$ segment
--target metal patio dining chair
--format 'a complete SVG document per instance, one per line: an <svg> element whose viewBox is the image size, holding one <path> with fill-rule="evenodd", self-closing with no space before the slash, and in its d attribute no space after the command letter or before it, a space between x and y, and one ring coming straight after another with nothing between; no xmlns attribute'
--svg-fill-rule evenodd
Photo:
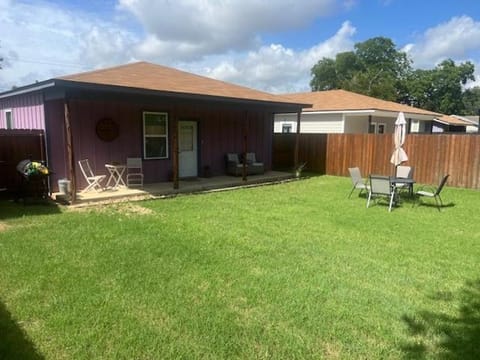
<svg viewBox="0 0 480 360"><path fill-rule="evenodd" d="M360 189L359 195L361 194L363 190L367 191L368 193L368 185L365 179L362 178L360 170L357 166L352 168L348 168L353 186L353 187L348 197L350 198L355 189Z"/></svg>
<svg viewBox="0 0 480 360"><path fill-rule="evenodd" d="M369 187L369 191L367 203L367 208L369 207L371 199L377 200L382 197L387 198L389 202L389 207L388 211L391 212L392 207L395 201L395 194L396 196L395 188L392 183L390 177L386 176L374 175L370 175L369 180L370 185Z"/></svg>
<svg viewBox="0 0 480 360"><path fill-rule="evenodd" d="M127 176L126 174L127 181L127 185L128 187L137 186L143 186L144 175L143 172L142 159L140 158L127 158L127 164L126 162L127 172Z"/></svg>
<svg viewBox="0 0 480 360"><path fill-rule="evenodd" d="M398 179L413 179L414 169L413 167L409 166L400 165L396 167L396 172L395 177ZM398 190L409 190L410 195L414 194L413 193L413 183L408 182L404 183L397 181L396 181L395 185Z"/></svg>
<svg viewBox="0 0 480 360"><path fill-rule="evenodd" d="M440 211L443 204L440 194L450 175L446 174L441 180L438 186L439 187L425 187L419 188L415 194L418 201L419 202L422 197L434 198L437 209ZM429 189L431 191L423 190L425 189Z"/></svg>

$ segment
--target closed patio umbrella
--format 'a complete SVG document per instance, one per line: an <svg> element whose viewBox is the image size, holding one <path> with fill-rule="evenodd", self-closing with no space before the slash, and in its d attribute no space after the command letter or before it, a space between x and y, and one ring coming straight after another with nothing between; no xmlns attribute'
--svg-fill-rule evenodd
<svg viewBox="0 0 480 360"><path fill-rule="evenodd" d="M400 165L403 162L408 160L408 156L402 147L405 141L406 135L406 122L405 117L403 112L399 112L397 119L395 122L394 140L394 144L395 148L390 160L390 162L396 166Z"/></svg>

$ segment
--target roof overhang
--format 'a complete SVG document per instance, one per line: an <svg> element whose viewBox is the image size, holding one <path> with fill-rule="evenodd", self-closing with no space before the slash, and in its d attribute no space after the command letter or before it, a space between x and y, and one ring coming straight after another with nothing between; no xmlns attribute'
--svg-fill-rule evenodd
<svg viewBox="0 0 480 360"><path fill-rule="evenodd" d="M11 90L0 94L0 99L42 90L49 90L54 88L65 90L66 94L78 93L91 91L116 94L165 97L187 100L207 101L211 101L241 105L255 105L266 106L275 109L275 112L301 112L303 108L308 108L312 106L311 104L305 104L288 101L284 101L279 97L279 101L273 101L249 98L239 98L224 96L217 96L200 94L153 90L147 89L121 86L100 84L59 79L51 79Z"/></svg>
<svg viewBox="0 0 480 360"><path fill-rule="evenodd" d="M311 111L306 111L302 112L302 116L316 115L331 114L340 114L351 117L369 115L373 116L393 118L397 118L399 111L390 111L375 109L369 109L349 110L333 110ZM413 118L417 120L421 120L430 121L434 119L436 115L432 113L431 115L414 113L404 112L406 118ZM282 113L281 115L288 115L288 113Z"/></svg>

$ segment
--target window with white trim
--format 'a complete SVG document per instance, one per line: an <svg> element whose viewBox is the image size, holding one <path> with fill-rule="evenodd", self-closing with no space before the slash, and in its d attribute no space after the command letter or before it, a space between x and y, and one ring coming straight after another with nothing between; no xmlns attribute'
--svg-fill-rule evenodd
<svg viewBox="0 0 480 360"><path fill-rule="evenodd" d="M143 132L144 154L144 159L164 159L168 158L168 113L164 112L143 112Z"/></svg>
<svg viewBox="0 0 480 360"><path fill-rule="evenodd" d="M5 118L5 128L8 129L12 129L14 128L13 117L13 113L11 109L6 109L4 110Z"/></svg>

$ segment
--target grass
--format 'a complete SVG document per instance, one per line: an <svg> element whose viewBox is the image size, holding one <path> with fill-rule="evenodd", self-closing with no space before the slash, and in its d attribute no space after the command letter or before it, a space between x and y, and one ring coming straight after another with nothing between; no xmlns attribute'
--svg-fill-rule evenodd
<svg viewBox="0 0 480 360"><path fill-rule="evenodd" d="M442 194L447 205L440 213L432 206L413 207L407 201L388 214L386 205L380 203L366 210L364 197L346 198L350 189L349 179L323 176L286 184L162 200L106 206L101 208L71 211L48 206L19 206L5 202L0 203L0 310L0 358L47 359L251 359L396 359L400 358L437 359L475 359L479 357L480 319L480 234L477 217L480 192L473 190L446 188Z"/></svg>

